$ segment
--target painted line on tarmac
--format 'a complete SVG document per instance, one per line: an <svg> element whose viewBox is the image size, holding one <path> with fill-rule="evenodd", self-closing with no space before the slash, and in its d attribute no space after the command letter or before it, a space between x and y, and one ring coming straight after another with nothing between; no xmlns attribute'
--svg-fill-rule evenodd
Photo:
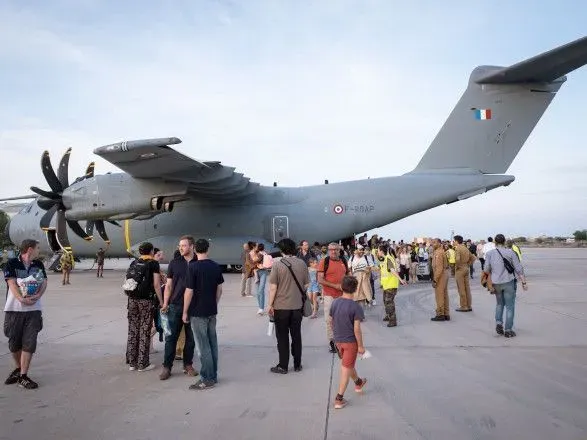
<svg viewBox="0 0 587 440"><path fill-rule="evenodd" d="M331 395L333 379L334 361L334 354L332 354L331 361L330 381L328 393L326 413L324 433L324 440L327 440L328 436L329 417L330 413L331 405Z"/></svg>

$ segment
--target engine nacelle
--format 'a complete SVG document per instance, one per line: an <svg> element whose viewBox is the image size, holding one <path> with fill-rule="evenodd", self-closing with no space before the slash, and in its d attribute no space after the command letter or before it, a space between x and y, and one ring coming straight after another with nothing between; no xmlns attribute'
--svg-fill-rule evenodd
<svg viewBox="0 0 587 440"><path fill-rule="evenodd" d="M162 212L171 212L176 201L187 200L187 184L179 182L168 182L157 179L138 179L126 174L119 173L113 174L99 175L73 184L63 192L63 202L66 208L66 217L71 220L121 220L142 217L149 218Z"/></svg>

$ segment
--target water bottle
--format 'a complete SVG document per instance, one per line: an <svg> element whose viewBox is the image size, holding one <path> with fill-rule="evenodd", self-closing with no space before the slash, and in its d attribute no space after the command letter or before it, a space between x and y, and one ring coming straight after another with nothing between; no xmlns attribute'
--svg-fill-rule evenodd
<svg viewBox="0 0 587 440"><path fill-rule="evenodd" d="M275 324L274 323L274 318L275 317L271 316L269 317L269 321L267 329L267 336L272 336L274 331Z"/></svg>

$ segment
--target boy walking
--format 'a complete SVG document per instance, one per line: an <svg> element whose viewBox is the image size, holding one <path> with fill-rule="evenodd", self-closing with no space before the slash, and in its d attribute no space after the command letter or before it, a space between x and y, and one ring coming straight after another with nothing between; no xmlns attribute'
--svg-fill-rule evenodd
<svg viewBox="0 0 587 440"><path fill-rule="evenodd" d="M333 301L330 311L335 344L341 361L341 370L339 388L334 403L334 409L340 409L346 406L347 402L343 397L351 377L355 384L355 392L360 393L367 382L367 378L359 378L355 366L357 355L365 353L360 322L364 319L364 312L361 306L354 301L354 293L358 286L358 280L353 276L345 276L342 281L342 296Z"/></svg>

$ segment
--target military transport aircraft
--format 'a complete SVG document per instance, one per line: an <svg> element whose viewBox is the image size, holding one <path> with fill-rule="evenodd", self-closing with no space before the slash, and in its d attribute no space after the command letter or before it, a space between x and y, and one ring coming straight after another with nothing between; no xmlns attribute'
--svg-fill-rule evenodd
<svg viewBox="0 0 587 440"><path fill-rule="evenodd" d="M40 164L50 190L30 188L38 197L12 219L7 229L14 244L30 237L40 240L45 250L72 249L76 257L93 256L98 248L108 244L108 256L128 256L143 240L149 240L171 257L181 234L211 239L213 256L220 264L238 264L243 243L251 240L271 246L283 237L323 242L339 239L386 225L413 214L444 204L456 202L513 183L514 176L504 174L566 79L565 75L587 63L587 36L509 67L483 66L473 69L463 95L415 169L401 176L389 177L294 188L261 186L230 167L217 162L204 162L192 159L171 146L182 142L176 137L122 142L96 148L94 153L116 165L123 173L95 175L92 163L83 175L70 184L68 176L69 149L64 155L55 174L46 150ZM102 240L93 237L95 230Z"/></svg>

